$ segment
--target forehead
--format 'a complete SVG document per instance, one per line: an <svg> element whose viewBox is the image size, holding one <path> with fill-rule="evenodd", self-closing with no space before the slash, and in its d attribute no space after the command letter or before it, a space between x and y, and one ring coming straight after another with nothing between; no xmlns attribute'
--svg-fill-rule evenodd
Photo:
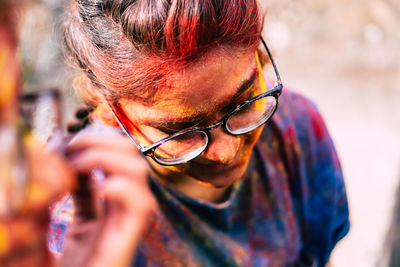
<svg viewBox="0 0 400 267"><path fill-rule="evenodd" d="M133 100L121 100L121 105L130 119L137 122L143 123L152 122L158 120L169 120L173 119L177 121L184 120L188 117L193 117L200 114L204 114L216 108L233 97L242 83L248 79L253 73L256 67L255 50L251 49L248 50L218 51L210 52L194 64L189 67L170 72L166 76L165 83L163 87L158 90L153 99L151 105L145 105Z"/></svg>

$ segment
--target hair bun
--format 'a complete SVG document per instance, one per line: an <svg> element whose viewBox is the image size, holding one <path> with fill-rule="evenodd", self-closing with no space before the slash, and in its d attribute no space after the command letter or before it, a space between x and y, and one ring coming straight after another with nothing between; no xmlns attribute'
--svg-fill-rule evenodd
<svg viewBox="0 0 400 267"><path fill-rule="evenodd" d="M106 0L76 0L77 4L77 9L79 13L80 16L83 20L84 21L92 19L96 17L103 16L104 5L105 3L103 2L109 2Z"/></svg>

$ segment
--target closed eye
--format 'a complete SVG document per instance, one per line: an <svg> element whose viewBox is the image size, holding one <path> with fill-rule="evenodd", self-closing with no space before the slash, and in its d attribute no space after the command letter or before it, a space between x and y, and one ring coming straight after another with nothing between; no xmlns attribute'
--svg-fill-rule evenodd
<svg viewBox="0 0 400 267"><path fill-rule="evenodd" d="M179 122L174 123L162 124L157 127L157 129L169 135L180 131L184 129L195 127L199 125L203 120L199 121Z"/></svg>
<svg viewBox="0 0 400 267"><path fill-rule="evenodd" d="M252 97L253 99L255 88L256 90L256 86L253 82L253 85L249 87L249 89L245 91L232 103L225 107L221 110L222 112L227 114L231 112L235 109L236 109L238 105L240 105L246 101L251 99Z"/></svg>
<svg viewBox="0 0 400 267"><path fill-rule="evenodd" d="M216 122L209 120L203 117L202 119L185 122L181 122L165 123L158 125L157 129L169 135L173 134L182 130L194 127L201 126L199 125L206 127ZM249 88L240 95L232 102L218 111L212 112L214 114L216 112L224 114L224 113L228 114L234 110L237 106L252 98L256 87L254 82Z"/></svg>

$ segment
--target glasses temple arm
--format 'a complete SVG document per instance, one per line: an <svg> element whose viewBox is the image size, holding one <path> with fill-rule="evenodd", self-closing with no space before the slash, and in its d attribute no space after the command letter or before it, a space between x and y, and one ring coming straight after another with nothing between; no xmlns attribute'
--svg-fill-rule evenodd
<svg viewBox="0 0 400 267"><path fill-rule="evenodd" d="M275 62L269 49L265 41L261 35L260 38L263 44L267 51L269 57L273 66L275 73L277 77L277 82L279 85L283 85L282 84L281 80L280 75L276 66Z"/></svg>
<svg viewBox="0 0 400 267"><path fill-rule="evenodd" d="M142 144L132 135L129 132L123 124L116 113L113 107L110 103L106 103L113 114L114 117L117 121L120 127L123 131L135 144L140 151L143 149Z"/></svg>

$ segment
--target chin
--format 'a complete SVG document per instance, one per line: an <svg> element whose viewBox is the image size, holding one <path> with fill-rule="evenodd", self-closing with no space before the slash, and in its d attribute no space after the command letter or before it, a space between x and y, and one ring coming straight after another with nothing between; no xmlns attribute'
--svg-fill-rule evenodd
<svg viewBox="0 0 400 267"><path fill-rule="evenodd" d="M211 168L202 168L191 170L194 173L188 173L192 178L205 185L217 188L224 188L232 185L236 181L242 178L246 170L247 162L244 164L240 164L229 168L225 170L215 170Z"/></svg>

